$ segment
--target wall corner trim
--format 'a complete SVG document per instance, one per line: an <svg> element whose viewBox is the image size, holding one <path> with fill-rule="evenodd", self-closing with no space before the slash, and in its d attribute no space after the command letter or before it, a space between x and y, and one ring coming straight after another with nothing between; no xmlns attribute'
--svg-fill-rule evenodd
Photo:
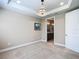
<svg viewBox="0 0 79 59"><path fill-rule="evenodd" d="M39 41L35 41L23 44L16 46L7 48L0 50L0 53L6 52L11 50L15 49L26 46L39 42L43 41L41 40L37 40Z"/></svg>

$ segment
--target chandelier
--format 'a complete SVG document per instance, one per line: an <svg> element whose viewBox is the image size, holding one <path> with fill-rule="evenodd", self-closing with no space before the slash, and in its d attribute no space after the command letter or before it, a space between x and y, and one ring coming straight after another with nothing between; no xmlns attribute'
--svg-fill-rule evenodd
<svg viewBox="0 0 79 59"><path fill-rule="evenodd" d="M44 16L46 12L46 9L44 4L44 0L41 0L41 6L39 10L39 16Z"/></svg>

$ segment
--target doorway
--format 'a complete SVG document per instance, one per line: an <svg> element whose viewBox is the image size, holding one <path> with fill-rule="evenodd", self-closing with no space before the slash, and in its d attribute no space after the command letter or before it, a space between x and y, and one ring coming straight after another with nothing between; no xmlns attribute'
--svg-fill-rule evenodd
<svg viewBox="0 0 79 59"><path fill-rule="evenodd" d="M54 42L54 18L51 18L47 19L47 42L55 43Z"/></svg>

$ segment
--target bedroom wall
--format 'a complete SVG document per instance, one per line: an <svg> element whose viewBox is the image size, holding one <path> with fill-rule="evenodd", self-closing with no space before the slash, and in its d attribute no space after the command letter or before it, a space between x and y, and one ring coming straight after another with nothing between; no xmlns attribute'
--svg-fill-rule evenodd
<svg viewBox="0 0 79 59"><path fill-rule="evenodd" d="M55 15L55 29L54 27L55 31L55 35L54 33L55 37L55 41L54 39L55 44L65 45L65 14L58 14L60 15Z"/></svg>
<svg viewBox="0 0 79 59"><path fill-rule="evenodd" d="M4 49L5 48L19 45L30 42L34 41L41 40L41 31L34 31L34 23L36 22L40 22L40 20L30 16L19 14L15 12L2 9L0 9L0 49Z"/></svg>

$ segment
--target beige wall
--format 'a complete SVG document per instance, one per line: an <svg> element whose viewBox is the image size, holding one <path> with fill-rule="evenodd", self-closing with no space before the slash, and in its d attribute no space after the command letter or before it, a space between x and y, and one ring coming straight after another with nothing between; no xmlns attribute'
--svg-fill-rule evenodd
<svg viewBox="0 0 79 59"><path fill-rule="evenodd" d="M41 40L41 31L34 31L34 22L40 22L40 20L32 17L19 14L14 12L1 9L0 12L0 49L4 48L18 45L30 42L32 41Z"/></svg>
<svg viewBox="0 0 79 59"><path fill-rule="evenodd" d="M54 33L55 37L55 42L54 40L55 43L64 45L65 43L65 14L59 14L61 15L56 15L55 18L55 29L54 27L55 31L55 35Z"/></svg>
<svg viewBox="0 0 79 59"><path fill-rule="evenodd" d="M47 38L47 32L46 31L47 27L46 29L47 24L46 26L47 21L46 23L45 19L43 19L41 20L42 28L41 26L42 30L42 34L41 38L42 36L42 41L47 41L46 38L47 40L46 36Z"/></svg>

